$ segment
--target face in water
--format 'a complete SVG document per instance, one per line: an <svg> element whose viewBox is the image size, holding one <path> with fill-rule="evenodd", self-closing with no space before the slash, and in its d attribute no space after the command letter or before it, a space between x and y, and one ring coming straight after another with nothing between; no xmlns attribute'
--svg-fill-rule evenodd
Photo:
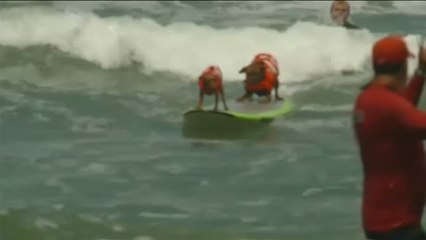
<svg viewBox="0 0 426 240"><path fill-rule="evenodd" d="M339 25L342 25L347 22L347 20L349 16L349 5L347 2L343 1L338 1L333 4L331 11L331 17L334 22Z"/></svg>

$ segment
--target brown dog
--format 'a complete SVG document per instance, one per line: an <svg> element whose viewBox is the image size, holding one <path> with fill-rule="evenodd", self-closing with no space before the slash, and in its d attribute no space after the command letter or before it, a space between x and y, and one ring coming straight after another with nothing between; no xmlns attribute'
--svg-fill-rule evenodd
<svg viewBox="0 0 426 240"><path fill-rule="evenodd" d="M274 57L269 54L258 54L252 62L247 66L242 68L238 73L245 73L246 77L244 81L245 87L245 94L236 100L239 101L243 101L247 99L252 99L253 93L260 97L266 97L259 102L264 103L269 103L272 99L271 95L272 89L275 89L275 96L276 100L282 100L278 93L279 84L278 77L279 74L278 69L277 62Z"/></svg>
<svg viewBox="0 0 426 240"><path fill-rule="evenodd" d="M224 110L228 110L224 94L222 79L222 74L218 66L210 66L205 69L199 78L198 82L200 90L199 93L199 100L198 104L197 109L202 109L204 99L204 95L215 95L215 100L214 111L218 111L218 99L220 94L222 101L224 105Z"/></svg>

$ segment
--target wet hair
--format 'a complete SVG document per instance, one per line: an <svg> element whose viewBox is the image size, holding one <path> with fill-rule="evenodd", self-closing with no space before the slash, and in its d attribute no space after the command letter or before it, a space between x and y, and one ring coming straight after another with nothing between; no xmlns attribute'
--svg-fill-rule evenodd
<svg viewBox="0 0 426 240"><path fill-rule="evenodd" d="M395 75L399 74L403 70L404 66L405 63L399 63L395 64L383 64L381 65L373 64L373 68L375 75L383 75L381 74L390 75Z"/></svg>

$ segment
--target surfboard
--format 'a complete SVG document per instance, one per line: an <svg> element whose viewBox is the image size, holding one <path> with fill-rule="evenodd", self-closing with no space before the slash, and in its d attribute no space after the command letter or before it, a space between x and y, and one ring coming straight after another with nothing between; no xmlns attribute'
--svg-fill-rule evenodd
<svg viewBox="0 0 426 240"><path fill-rule="evenodd" d="M184 118L183 131L185 136L193 135L202 136L215 135L219 134L223 136L240 135L243 133L252 132L257 129L263 128L269 123L278 118L283 117L292 112L294 108L294 104L288 99L280 101L273 100L271 103L263 104L256 101L237 102L236 100L228 101L228 111L221 110L217 111L213 111L213 106L209 106L205 107L205 110L189 110L184 113ZM223 104L218 107L222 108Z"/></svg>
<svg viewBox="0 0 426 240"><path fill-rule="evenodd" d="M209 116L218 115L225 117L232 118L239 120L250 121L262 121L260 122L270 121L274 120L274 119L285 115L291 112L294 108L294 104L288 99L281 101L274 101L270 103L265 104L259 103L256 101L250 101L242 102L232 101L228 103L228 111L199 110L190 110L184 113L184 116L186 120L203 117L204 118ZM212 109L214 106L209 106L205 109Z"/></svg>

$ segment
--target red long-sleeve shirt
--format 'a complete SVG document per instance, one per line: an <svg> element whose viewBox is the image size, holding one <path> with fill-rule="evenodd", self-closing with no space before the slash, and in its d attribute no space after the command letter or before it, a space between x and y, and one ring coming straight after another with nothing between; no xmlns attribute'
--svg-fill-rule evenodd
<svg viewBox="0 0 426 240"><path fill-rule="evenodd" d="M424 78L416 76L412 79L406 89L401 93L393 91L382 85L371 85L363 90L356 101L354 109L354 129L360 147L364 176L364 186L362 212L364 230L371 232L386 232L399 227L414 224L420 224L426 201L426 161L424 147L422 141L426 139L426 113L416 109L424 83Z"/></svg>

